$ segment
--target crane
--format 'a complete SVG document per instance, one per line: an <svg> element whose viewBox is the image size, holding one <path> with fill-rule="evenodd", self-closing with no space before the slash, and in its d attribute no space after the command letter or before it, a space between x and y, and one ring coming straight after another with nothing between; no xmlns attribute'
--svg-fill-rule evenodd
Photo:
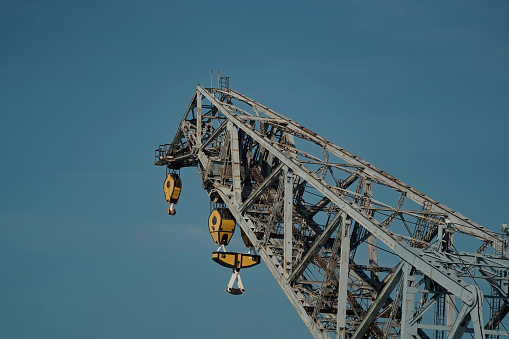
<svg viewBox="0 0 509 339"><path fill-rule="evenodd" d="M213 261L234 270L226 292L241 295L244 291L239 270L264 262L314 338L457 338L469 335L476 338L497 338L509 335L503 321L509 311L509 260L507 223L499 233L486 228L292 120L230 88L228 77L222 77L218 88L208 88L198 85L179 125L174 140L155 149L155 165L166 167L167 175L164 185L166 199L171 205L167 213L173 216L182 185L177 173L184 167L196 167L214 208L209 219L209 230L215 244L221 246L213 254ZM225 248L238 225L249 252L245 253L227 252Z"/></svg>

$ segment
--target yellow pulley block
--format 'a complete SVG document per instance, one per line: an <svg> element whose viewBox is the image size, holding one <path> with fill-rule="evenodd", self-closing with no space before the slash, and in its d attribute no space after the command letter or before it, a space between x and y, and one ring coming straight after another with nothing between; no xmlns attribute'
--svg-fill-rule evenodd
<svg viewBox="0 0 509 339"><path fill-rule="evenodd" d="M169 174L163 184L163 189L164 193L167 203L171 203L170 207L168 210L168 215L175 215L176 211L173 207L174 204L177 204L181 192L182 186L182 182L177 174Z"/></svg>
<svg viewBox="0 0 509 339"><path fill-rule="evenodd" d="M179 198L182 186L182 182L178 175L176 174L168 174L163 187L165 196L167 203L177 203Z"/></svg>
<svg viewBox="0 0 509 339"><path fill-rule="evenodd" d="M219 264L225 267L234 269L235 270L239 270L245 268L249 268L259 264L260 262L260 256L255 254L248 254L232 252L221 252L213 252L212 259Z"/></svg>
<svg viewBox="0 0 509 339"><path fill-rule="evenodd" d="M247 249L248 248L253 247L253 245L247 236L247 234L243 231L245 230L241 229L241 236L244 243Z"/></svg>
<svg viewBox="0 0 509 339"><path fill-rule="evenodd" d="M213 240L216 245L228 245L234 233L235 227L235 220L227 208L218 208L213 210L209 217L208 223L209 225L209 230Z"/></svg>
<svg viewBox="0 0 509 339"><path fill-rule="evenodd" d="M219 264L225 267L234 269L229 282L226 288L226 291L231 294L236 295L242 294L245 292L240 275L240 269L245 268L249 268L254 266L260 263L260 256L256 254L248 254L232 252L225 252L217 251L212 253L212 259ZM236 280L237 281L238 288L233 287Z"/></svg>

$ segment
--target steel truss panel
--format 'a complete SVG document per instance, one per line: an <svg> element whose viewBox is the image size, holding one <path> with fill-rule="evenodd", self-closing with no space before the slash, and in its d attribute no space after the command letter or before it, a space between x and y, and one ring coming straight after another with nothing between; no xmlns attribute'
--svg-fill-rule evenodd
<svg viewBox="0 0 509 339"><path fill-rule="evenodd" d="M507 237L487 229L284 116L230 89L206 89L198 85L171 144L161 145L156 152L155 164L174 169L191 166L197 166L204 187L214 201L221 201L231 212L312 334L316 338L335 338L440 337L459 338L465 333L471 333L477 337L507 335L504 319L509 310L508 298L509 260L506 256ZM489 309L489 319L483 319L483 309ZM485 253L491 248L494 254Z"/></svg>

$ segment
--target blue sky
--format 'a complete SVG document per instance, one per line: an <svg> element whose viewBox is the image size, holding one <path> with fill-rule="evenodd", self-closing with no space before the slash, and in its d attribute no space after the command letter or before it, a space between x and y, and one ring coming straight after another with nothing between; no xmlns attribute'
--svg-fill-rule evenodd
<svg viewBox="0 0 509 339"><path fill-rule="evenodd" d="M170 141L198 83L209 85L211 67L230 77L231 87L291 118L490 229L499 231L500 223L509 221L507 190L509 78L508 1L272 1L240 2L128 1L3 1L0 5L0 139L3 154L0 169L0 336L6 338L241 338L311 337L267 269L261 265L242 274L247 294L234 298L223 291L231 273L210 261L215 248L205 226L210 206L195 169L183 170L183 190L176 217L168 218L162 190L165 169L153 166L153 151L158 145Z"/></svg>

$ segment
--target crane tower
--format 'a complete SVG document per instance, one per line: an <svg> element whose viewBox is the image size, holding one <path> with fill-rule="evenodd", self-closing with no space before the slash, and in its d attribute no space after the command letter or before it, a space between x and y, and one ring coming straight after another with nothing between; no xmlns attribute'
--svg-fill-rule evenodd
<svg viewBox="0 0 509 339"><path fill-rule="evenodd" d="M229 78L222 77L219 88L205 88L198 84L172 142L160 146L155 152L155 165L166 166L172 186L165 180L165 187L178 187L167 200L173 202L168 214L176 214L173 205L180 193L178 171L183 167L196 166L204 187L228 227L228 235L214 233L216 244L226 245L236 225L240 228L247 247L253 249L246 255L255 264L258 257L264 262L311 333L316 338L497 338L509 335L504 319L509 311L509 273L508 228L503 223L501 233L489 230L288 118L229 88ZM224 266L233 267L234 274L229 285L230 293L241 294L243 290L238 272L241 267L240 254L232 254L232 262L228 265L225 252L217 251L213 259ZM237 278L239 289L232 289L232 281Z"/></svg>

